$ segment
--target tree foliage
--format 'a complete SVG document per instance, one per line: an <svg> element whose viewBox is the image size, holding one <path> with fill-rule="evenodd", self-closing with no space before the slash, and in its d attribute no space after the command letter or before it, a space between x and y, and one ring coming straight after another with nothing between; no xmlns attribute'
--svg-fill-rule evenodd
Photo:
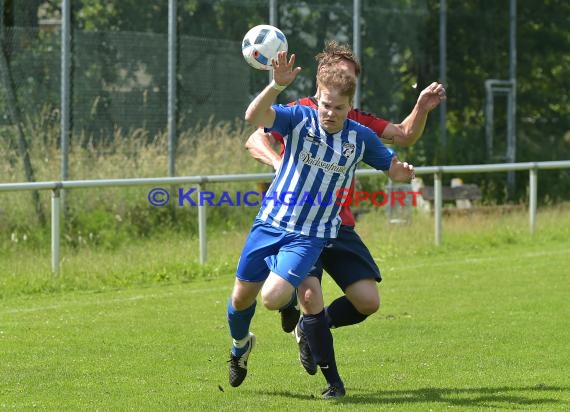
<svg viewBox="0 0 570 412"><path fill-rule="evenodd" d="M496 99L495 156L489 159L485 149L484 111L485 101L484 81L488 79L507 79L509 75L509 2L489 0L447 0L447 146L439 141L439 115L431 114L424 138L407 154L426 164L467 164L503 161L506 131L505 100ZM517 111L516 115L517 161L536 161L570 159L570 134L568 93L570 80L570 2L563 0L530 0L518 3L516 24L517 62ZM413 106L420 90L439 76L439 0L363 0L362 5L362 108L397 122L403 119ZM297 54L297 63L303 67L302 76L282 98L288 100L314 92L314 57L326 40L333 39L352 43L353 3L345 0L312 0L308 1L278 1L279 26L287 36L291 50ZM254 25L269 22L269 0L178 0L178 34L183 35L240 41L244 33ZM112 0L77 0L72 2L74 31L92 32L133 32L166 33L168 26L168 1ZM24 24L38 24L31 10L40 10L43 15L58 15L60 2L33 0L25 10L15 8L15 0L5 0L5 24L18 26L17 15ZM551 192L561 197L568 196L568 173L563 171L546 177ZM101 72L100 76L115 82L118 71L106 50L100 68L92 67L87 69ZM249 70L252 95L267 82L267 73ZM518 196L524 195L526 179L519 179ZM125 69L131 77L136 75L137 64Z"/></svg>
<svg viewBox="0 0 570 412"><path fill-rule="evenodd" d="M465 164L492 162L503 162L506 148L506 100L497 99L495 106L496 125L495 130L496 149L494 158L488 158L485 151L484 109L485 101L484 81L488 79L509 79L509 2L451 0L447 2L448 7L447 48L448 109L447 124L449 143L444 156L448 163ZM516 111L517 161L570 160L570 132L568 94L570 83L570 35L569 28L570 3L560 0L518 2L516 25L517 58L516 63L517 104ZM541 174L541 187L549 186L548 191L555 197L568 197L569 191L566 182L569 176L567 171ZM426 78L437 78L438 35L425 35L422 49L435 51L429 54L421 69L422 76ZM439 0L430 0L428 6L431 11L426 32L437 34ZM517 179L518 197L524 197L528 178L526 174ZM430 149L427 157L434 160L438 158L436 150Z"/></svg>

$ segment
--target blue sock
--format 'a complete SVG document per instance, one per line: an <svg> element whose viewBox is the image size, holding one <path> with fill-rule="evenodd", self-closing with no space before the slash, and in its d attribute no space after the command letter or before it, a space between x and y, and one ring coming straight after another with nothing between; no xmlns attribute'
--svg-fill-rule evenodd
<svg viewBox="0 0 570 412"><path fill-rule="evenodd" d="M247 309L240 311L235 310L235 309L231 303L231 297L229 298L227 309L228 322L231 336L234 340L241 340L248 336L250 324L255 312L256 301ZM246 352L248 345L246 345L242 348L232 347L232 352L238 356Z"/></svg>
<svg viewBox="0 0 570 412"><path fill-rule="evenodd" d="M303 315L300 326L306 337L314 359L329 384L333 384L343 386L337 367L335 357L333 343L333 338L329 328L326 322L324 310L316 315Z"/></svg>
<svg viewBox="0 0 570 412"><path fill-rule="evenodd" d="M329 328L333 328L351 325L359 323L365 320L368 316L359 312L345 295L334 300L329 306L325 308L325 315Z"/></svg>

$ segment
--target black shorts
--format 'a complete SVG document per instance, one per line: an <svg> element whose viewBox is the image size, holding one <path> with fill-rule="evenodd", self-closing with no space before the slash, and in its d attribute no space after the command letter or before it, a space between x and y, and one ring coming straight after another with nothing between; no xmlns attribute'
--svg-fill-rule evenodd
<svg viewBox="0 0 570 412"><path fill-rule="evenodd" d="M327 272L344 292L348 286L362 279L374 279L378 282L382 281L380 271L370 252L359 236L355 231L353 227L342 225L339 230L337 238L329 240L316 263L310 270L309 275L322 280L323 268Z"/></svg>

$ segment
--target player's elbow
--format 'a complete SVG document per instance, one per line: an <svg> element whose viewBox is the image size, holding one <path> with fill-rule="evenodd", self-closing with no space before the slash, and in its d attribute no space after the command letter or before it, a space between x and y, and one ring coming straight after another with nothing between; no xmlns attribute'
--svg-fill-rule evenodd
<svg viewBox="0 0 570 412"><path fill-rule="evenodd" d="M254 126L258 128L269 127L272 125L275 118L275 114L271 108L265 110L254 105L251 106L246 110L244 119L249 123Z"/></svg>
<svg viewBox="0 0 570 412"><path fill-rule="evenodd" d="M245 143L245 147L249 152L254 151L261 150L264 145L264 139L268 139L263 129L258 129L251 134Z"/></svg>
<svg viewBox="0 0 570 412"><path fill-rule="evenodd" d="M244 120L245 118L245 121L255 126L259 127L262 123L265 113L258 105L254 104L250 104L246 110Z"/></svg>
<svg viewBox="0 0 570 412"><path fill-rule="evenodd" d="M251 151L255 146L255 137L253 133L247 140L244 145L245 148L249 151Z"/></svg>
<svg viewBox="0 0 570 412"><path fill-rule="evenodd" d="M393 133L393 140L395 145L399 147L404 148L410 147L414 144L417 139L414 135L413 131L408 128L403 124L396 124Z"/></svg>
<svg viewBox="0 0 570 412"><path fill-rule="evenodd" d="M248 108L245 113L245 118L244 116L245 121L251 124L255 124L255 122L257 118L254 111Z"/></svg>
<svg viewBox="0 0 570 412"><path fill-rule="evenodd" d="M412 129L409 128L404 130L400 136L395 139L400 142L398 146L406 148L411 147L419 140L422 134L423 130L418 128Z"/></svg>

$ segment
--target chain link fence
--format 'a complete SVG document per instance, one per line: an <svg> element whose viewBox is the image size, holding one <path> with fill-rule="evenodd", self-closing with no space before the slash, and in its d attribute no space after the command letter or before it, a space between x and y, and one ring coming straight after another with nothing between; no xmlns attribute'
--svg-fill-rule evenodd
<svg viewBox="0 0 570 412"><path fill-rule="evenodd" d="M152 28L137 22L136 17L121 24L122 30L104 30L87 27L88 18L76 15L86 12L76 4L72 7L71 76L71 113L72 141L81 135L95 140L112 138L116 129L127 131L142 129L151 138L165 131L167 114L168 54L168 21L165 2L157 2L157 14ZM242 117L249 100L267 83L268 73L252 69L243 62L240 49L241 37L252 25L268 22L269 1L224 1L199 1L200 6L191 11L188 2L178 1L177 84L177 130L183 130L213 121L229 121ZM402 65L419 54L418 34L426 17L424 1L392 8L381 6L372 1L363 3L363 86L362 107L397 121L407 114L409 104L404 108L402 102L415 100L415 92L410 86L418 81L413 75L401 77ZM30 20L25 17L42 12L36 1L17 6L14 25L3 29L3 42L11 84L4 82L3 88L12 87L16 101L11 103L4 93L0 93L0 123L5 126L13 124L7 105L16 104L24 118L31 122L51 122L55 127L59 122L61 79L61 21L53 16L38 18L36 27L19 26ZM291 51L298 55L297 61L304 69L296 84L280 98L284 101L314 93L314 57L323 47L325 40L336 39L351 44L353 11L352 2L281 2L277 7L278 23L287 34ZM203 18L209 6L215 9L211 15L232 22L221 24ZM98 20L114 19L103 11Z"/></svg>
<svg viewBox="0 0 570 412"><path fill-rule="evenodd" d="M250 68L241 56L241 38L253 25L270 23L270 15L277 17L274 23L286 34L290 48L303 70L293 85L278 97L281 104L315 92L315 57L328 39L353 44L354 6L351 0L91 0L0 0L0 182L62 180L65 153L69 153L68 180L163 176L170 172L169 85L169 5L176 4L175 82L176 86L175 143L176 175L206 175L266 171L243 150L243 144L252 129L241 122L248 103L268 82L269 73ZM475 164L489 161L484 142L485 79L506 79L509 60L509 2L447 2L448 60L447 144L441 144L438 113L431 113L422 138L412 148L398 148L398 155L417 164ZM362 64L360 108L398 124L411 112L420 91L433 81L439 80L440 0L361 0L360 39ZM567 94L550 91L568 89L567 65L563 64L568 43L565 17L568 4L559 0L545 3L530 2L518 10L519 64L517 83L517 161L565 160L569 149ZM75 228L86 227L81 216L104 208L109 216L133 216L133 221L141 223L149 210L130 208L132 196L139 200L144 195L102 191L84 196L68 192L67 204L78 210L77 221L67 220ZM20 230L34 213L43 222L50 200L35 193L32 206L28 195L0 199L0 234ZM69 111L62 113L62 29L62 5L71 4L70 97ZM545 201L568 198L567 171L540 173ZM474 173L470 178L481 186L487 198L501 202L506 199L503 174L481 176ZM498 103L495 115L495 152L504 152L505 106ZM62 125L70 113L69 150L62 150ZM359 190L377 190L377 182L364 176L358 179ZM523 200L526 189L526 178L516 181ZM180 222L181 212L171 222ZM220 222L231 220L220 214Z"/></svg>
<svg viewBox="0 0 570 412"><path fill-rule="evenodd" d="M167 91L167 38L166 34L129 32L88 32L76 30L73 35L71 90L72 135L86 134L96 139L112 137L115 129L131 130L144 129L150 137L164 131L166 123ZM247 105L250 92L248 69L236 52L241 42L181 36L179 40L180 53L177 78L179 93L178 106L179 128L187 128L207 120L212 116L219 120L230 120L242 115L244 105ZM59 122L60 98L60 53L61 35L56 31L44 32L40 29L20 28L8 28L5 35L6 52L9 56L9 61L12 83L3 87L12 87L17 100L16 104L22 116L32 122L39 121L47 114L48 121ZM3 125L12 124L7 98L0 98ZM234 67L230 76L225 72L229 66Z"/></svg>

